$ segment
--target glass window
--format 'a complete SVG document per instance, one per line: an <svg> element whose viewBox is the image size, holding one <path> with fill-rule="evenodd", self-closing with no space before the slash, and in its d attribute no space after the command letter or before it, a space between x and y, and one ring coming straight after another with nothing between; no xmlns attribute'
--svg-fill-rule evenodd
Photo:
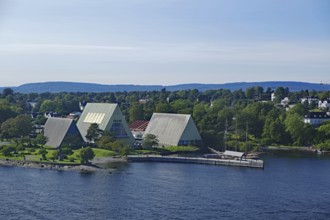
<svg viewBox="0 0 330 220"><path fill-rule="evenodd" d="M128 136L126 131L121 122L113 122L111 129L110 127L110 132L112 133L115 138L127 138Z"/></svg>

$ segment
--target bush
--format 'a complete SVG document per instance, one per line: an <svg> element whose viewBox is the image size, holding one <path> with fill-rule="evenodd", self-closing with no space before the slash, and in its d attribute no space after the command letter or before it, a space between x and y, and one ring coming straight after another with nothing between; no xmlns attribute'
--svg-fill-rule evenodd
<svg viewBox="0 0 330 220"><path fill-rule="evenodd" d="M122 156L126 156L130 153L131 149L132 148L126 147L122 148L120 151L120 155Z"/></svg>
<svg viewBox="0 0 330 220"><path fill-rule="evenodd" d="M75 157L71 156L69 158L68 156L68 160L71 162L73 162L77 159Z"/></svg>
<svg viewBox="0 0 330 220"><path fill-rule="evenodd" d="M71 148L62 148L62 151L63 155L68 156L73 154L73 152Z"/></svg>
<svg viewBox="0 0 330 220"><path fill-rule="evenodd" d="M79 154L80 156L80 160L82 164L88 163L88 161L93 159L95 156L94 151L89 147L82 149Z"/></svg>
<svg viewBox="0 0 330 220"><path fill-rule="evenodd" d="M5 156L11 156L12 154L13 151L14 153L15 149L15 148L11 146L3 146L3 148L1 150L2 155Z"/></svg>
<svg viewBox="0 0 330 220"><path fill-rule="evenodd" d="M46 160L47 159L46 154L47 154L47 150L45 148L41 148L38 152L38 154L42 155L42 159Z"/></svg>
<svg viewBox="0 0 330 220"><path fill-rule="evenodd" d="M16 151L18 152L23 151L25 150L24 146L22 144L18 144L16 147Z"/></svg>
<svg viewBox="0 0 330 220"><path fill-rule="evenodd" d="M125 143L122 141L118 140L112 143L112 150L116 152L121 152L121 150L125 147Z"/></svg>
<svg viewBox="0 0 330 220"><path fill-rule="evenodd" d="M52 154L51 159L55 160L58 159L58 154L59 154L57 150L53 151Z"/></svg>
<svg viewBox="0 0 330 220"><path fill-rule="evenodd" d="M315 146L319 149L322 150L330 150L330 140L326 140L328 141L321 143Z"/></svg>

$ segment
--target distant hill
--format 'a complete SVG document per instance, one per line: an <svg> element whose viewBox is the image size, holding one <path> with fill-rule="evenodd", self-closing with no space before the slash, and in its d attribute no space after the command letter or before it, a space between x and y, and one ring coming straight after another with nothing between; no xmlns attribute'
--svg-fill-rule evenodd
<svg viewBox="0 0 330 220"><path fill-rule="evenodd" d="M66 82L54 82L32 83L25 84L15 87L11 87L15 92L24 93L41 93L48 92L52 93L65 92L98 92L137 91L158 91L164 88L168 91L186 90L193 89L197 89L200 91L220 89L238 90L239 89L245 90L247 88L255 86L260 86L266 89L269 87L273 89L277 87L288 87L291 91L310 90L323 91L330 90L330 85L325 85L314 83L299 82L283 81L270 81L266 82L241 82L221 84L183 84L167 86L157 85L107 85L88 83ZM0 92L4 89L0 87Z"/></svg>

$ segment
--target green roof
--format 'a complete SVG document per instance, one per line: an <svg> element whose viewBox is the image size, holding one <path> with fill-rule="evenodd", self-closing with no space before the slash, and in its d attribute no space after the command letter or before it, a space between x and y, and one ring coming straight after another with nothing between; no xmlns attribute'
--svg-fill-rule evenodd
<svg viewBox="0 0 330 220"><path fill-rule="evenodd" d="M119 108L118 104L108 103L87 103L77 123L77 126L81 133L85 141L87 141L86 137L87 131L92 123L97 123L100 129L104 131L109 131L112 127L114 122L121 123L122 129L124 129L127 135L128 142L134 143L134 139L129 129L126 121L124 117Z"/></svg>

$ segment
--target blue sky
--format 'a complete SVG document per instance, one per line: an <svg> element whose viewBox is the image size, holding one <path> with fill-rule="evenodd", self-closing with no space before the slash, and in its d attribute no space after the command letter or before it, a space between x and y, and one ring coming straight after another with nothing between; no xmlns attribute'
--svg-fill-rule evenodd
<svg viewBox="0 0 330 220"><path fill-rule="evenodd" d="M66 81L89 82L107 84L156 84L169 85L183 83L228 83L226 82L285 80L330 83L330 0L322 0L180 0L58 0L54 1L36 0L0 0L0 86L13 86L31 82L58 81Z"/></svg>

